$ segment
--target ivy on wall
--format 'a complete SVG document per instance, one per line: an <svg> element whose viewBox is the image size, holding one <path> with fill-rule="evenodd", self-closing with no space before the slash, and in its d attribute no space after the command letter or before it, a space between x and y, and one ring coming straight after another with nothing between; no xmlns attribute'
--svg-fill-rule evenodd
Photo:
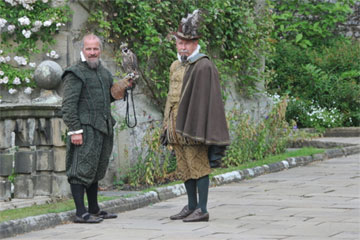
<svg viewBox="0 0 360 240"><path fill-rule="evenodd" d="M154 93L152 97L159 103L163 104L168 92L169 66L176 58L175 45L172 36L172 32L176 31L181 18L185 17L195 9L199 9L203 11L202 37L200 43L203 52L208 54L213 59L219 70L224 84L234 80L239 92L250 94L255 91L256 82L262 80L259 71L259 53L264 54L271 49L268 38L273 26L267 4L262 8L257 8L255 0L181 0L176 1L164 0L149 1L133 0L120 0L116 1L94 0L92 5L91 15L89 19L91 30L104 37L109 43L113 44L115 50L119 53L121 43L126 42L132 50L136 54L149 89ZM121 63L120 53L117 62Z"/></svg>
<svg viewBox="0 0 360 240"><path fill-rule="evenodd" d="M65 3L61 6L52 6L51 0L2 0L0 3L0 32L1 36L0 43L0 86L5 86L10 94L16 93L19 87L25 87L24 93L30 94L35 86L33 79L33 72L37 62L32 62L32 58L34 54L44 53L50 58L55 59L59 57L55 51L50 49L50 46L55 43L54 36L59 30L60 27L65 25L69 21L70 11L69 7Z"/></svg>

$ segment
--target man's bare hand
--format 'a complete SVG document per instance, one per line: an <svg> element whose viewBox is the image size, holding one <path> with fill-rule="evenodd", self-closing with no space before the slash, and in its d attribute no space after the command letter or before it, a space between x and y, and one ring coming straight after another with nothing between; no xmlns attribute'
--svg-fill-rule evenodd
<svg viewBox="0 0 360 240"><path fill-rule="evenodd" d="M79 134L75 134L71 135L71 143L73 143L75 145L82 145L83 141L83 137L81 133Z"/></svg>

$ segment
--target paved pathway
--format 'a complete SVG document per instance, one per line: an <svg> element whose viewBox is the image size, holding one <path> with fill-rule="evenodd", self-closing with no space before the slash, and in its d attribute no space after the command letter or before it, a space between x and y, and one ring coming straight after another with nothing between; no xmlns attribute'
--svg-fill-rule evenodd
<svg viewBox="0 0 360 240"><path fill-rule="evenodd" d="M333 239L354 240L360 239L360 154L331 159L275 173L264 175L256 178L209 189L209 204L210 221L199 223L184 223L180 221L171 221L168 217L181 209L186 202L186 196L182 196L139 209L121 213L117 219L106 220L100 224L95 225L75 224L71 223L58 226L54 228L33 232L9 239L35 240L46 239L57 239L68 240L72 239L103 240L111 239L140 240L198 240L205 239L234 240L244 239L249 240L258 239L311 240Z"/></svg>

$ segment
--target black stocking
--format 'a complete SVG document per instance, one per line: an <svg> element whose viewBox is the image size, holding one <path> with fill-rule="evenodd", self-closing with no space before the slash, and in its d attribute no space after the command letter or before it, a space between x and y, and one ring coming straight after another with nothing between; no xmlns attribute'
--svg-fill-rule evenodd
<svg viewBox="0 0 360 240"><path fill-rule="evenodd" d="M72 193L76 208L76 215L80 217L85 213L86 213L86 210L84 202L84 186L80 184L70 184L71 191Z"/></svg>
<svg viewBox="0 0 360 240"><path fill-rule="evenodd" d="M98 205L98 201L97 197L98 193L98 182L95 182L88 188L86 190L88 201L89 213L95 214L99 212L100 210L99 206Z"/></svg>

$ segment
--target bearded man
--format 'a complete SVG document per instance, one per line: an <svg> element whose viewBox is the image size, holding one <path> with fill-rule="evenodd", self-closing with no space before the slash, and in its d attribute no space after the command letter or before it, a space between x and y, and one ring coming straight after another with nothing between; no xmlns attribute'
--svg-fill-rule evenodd
<svg viewBox="0 0 360 240"><path fill-rule="evenodd" d="M188 198L188 204L177 214L170 217L173 220L182 220L186 222L209 221L209 215L207 208L209 181L209 175L211 172L208 156L210 146L217 146L224 147L230 144L229 136L222 99L218 72L215 66L205 54L199 53L200 47L198 43L200 37L197 33L197 26L199 18L199 11L195 10L193 13L182 19L178 31L174 33L176 40L176 45L178 56L178 60L174 61L170 68L170 82L168 95L164 113L164 121L163 125L167 141L175 151L177 166L177 172L179 176L184 182Z"/></svg>
<svg viewBox="0 0 360 240"><path fill-rule="evenodd" d="M111 114L110 105L115 100L111 94L111 89L113 85L113 78L111 74L103 65L100 60L102 48L101 40L96 35L90 34L85 36L82 41L81 52L81 60L69 68L65 70L62 76L64 83L64 94L62 106L63 119L68 128L68 133L66 153L66 171L76 209L75 223L98 223L105 219L118 217L116 215L100 210L97 199L98 191L98 181L104 177L107 169L113 145L113 128L115 121ZM126 88L131 86L131 79L125 79L121 81L123 87L116 90L120 91L122 96ZM88 209L85 208L84 201L84 196L86 190L88 202Z"/></svg>

